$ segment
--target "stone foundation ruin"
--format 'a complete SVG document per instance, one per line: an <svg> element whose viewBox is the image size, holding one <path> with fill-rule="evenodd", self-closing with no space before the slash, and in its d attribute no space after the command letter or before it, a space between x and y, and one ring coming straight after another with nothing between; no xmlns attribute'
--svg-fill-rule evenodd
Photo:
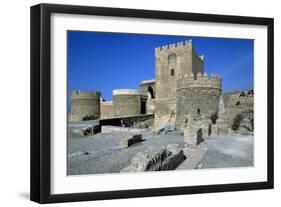
<svg viewBox="0 0 281 207"><path fill-rule="evenodd" d="M183 152L182 148L181 150L178 145L169 145L165 148L157 149L151 148L147 150L138 153L133 157L131 161L131 165L121 170L121 172L137 172L154 171L173 170L182 162L186 159L186 158L183 153Z"/></svg>

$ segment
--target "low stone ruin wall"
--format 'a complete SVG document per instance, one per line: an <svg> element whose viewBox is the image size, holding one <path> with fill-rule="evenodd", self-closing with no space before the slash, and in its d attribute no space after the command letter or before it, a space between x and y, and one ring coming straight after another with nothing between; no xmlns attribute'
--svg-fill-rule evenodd
<svg viewBox="0 0 281 207"><path fill-rule="evenodd" d="M69 124L68 127L68 136L72 136L75 134L80 136L91 136L101 132L101 126L99 121L98 120L94 120L92 121L83 121ZM71 133L75 133L73 134Z"/></svg>
<svg viewBox="0 0 281 207"><path fill-rule="evenodd" d="M106 119L101 119L100 121L100 125L103 126L111 125L112 126L117 126L132 127L135 125L139 124L137 123L145 122L151 124L153 124L154 114L144 114L146 115L141 115L125 117L116 118Z"/></svg>

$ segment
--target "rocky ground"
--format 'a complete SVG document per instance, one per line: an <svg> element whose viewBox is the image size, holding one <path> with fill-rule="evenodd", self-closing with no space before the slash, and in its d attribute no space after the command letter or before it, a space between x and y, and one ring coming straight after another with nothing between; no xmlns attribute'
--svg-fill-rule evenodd
<svg viewBox="0 0 281 207"><path fill-rule="evenodd" d="M182 161L180 165L174 170L195 169L217 168L234 167L249 167L254 165L253 160L253 136L242 136L238 135L226 136L210 136L200 143L196 149L189 149L185 147L183 136L182 132L173 131L166 134L162 133L158 135L154 135L150 129L132 129L119 127L105 126L102 127L102 132L91 136L84 136L72 131L82 126L77 125L69 125L68 143L68 175L89 174L118 173L123 169L129 166L133 157L138 153L149 149L155 151L160 150L171 144L178 144L178 147L183 150L186 159ZM126 147L122 146L122 139L133 134L142 134L142 141Z"/></svg>

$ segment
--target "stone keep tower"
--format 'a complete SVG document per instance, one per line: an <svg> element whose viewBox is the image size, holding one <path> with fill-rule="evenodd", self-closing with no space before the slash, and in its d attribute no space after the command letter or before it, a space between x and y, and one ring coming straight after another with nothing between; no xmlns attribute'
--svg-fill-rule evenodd
<svg viewBox="0 0 281 207"><path fill-rule="evenodd" d="M70 101L70 120L73 121L80 121L88 117L95 118L99 118L100 116L100 98L101 94L98 92L90 92L78 91L76 90L71 92Z"/></svg>
<svg viewBox="0 0 281 207"><path fill-rule="evenodd" d="M199 73L204 73L204 65L203 56L198 56L193 48L191 39L190 41L181 42L176 44L172 44L168 46L164 46L160 48L155 49L156 88L157 93L155 103L155 126L158 127L162 125L167 122L171 122L175 126L176 116L176 95L177 81L178 77L191 73L195 74Z"/></svg>
<svg viewBox="0 0 281 207"><path fill-rule="evenodd" d="M176 128L185 128L188 121L189 116L199 116L212 119L216 119L218 114L219 105L222 88L221 90L221 78L215 75L211 75L209 79L207 74L198 73L196 80L193 73L189 73L179 77L177 81L176 100L176 104L177 108L176 113Z"/></svg>

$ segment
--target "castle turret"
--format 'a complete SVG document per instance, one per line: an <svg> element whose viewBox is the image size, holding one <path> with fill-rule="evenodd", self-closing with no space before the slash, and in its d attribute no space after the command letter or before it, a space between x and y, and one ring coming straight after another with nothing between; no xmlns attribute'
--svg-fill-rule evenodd
<svg viewBox="0 0 281 207"><path fill-rule="evenodd" d="M198 73L196 79L194 73L190 73L179 77L177 81L176 98L176 128L184 128L188 121L188 116L200 116L213 119L215 117L217 117L220 98L222 89L221 88L222 82L220 77L215 75L210 75L210 79L206 73L204 74Z"/></svg>
<svg viewBox="0 0 281 207"><path fill-rule="evenodd" d="M141 114L141 94L139 90L129 89L115 89L117 90L113 90L113 116L115 117L119 117L132 116Z"/></svg>
<svg viewBox="0 0 281 207"><path fill-rule="evenodd" d="M100 114L100 98L101 94L98 92L90 92L78 91L76 90L71 92L70 101L70 120L73 121L80 121L84 119L94 119L99 118Z"/></svg>
<svg viewBox="0 0 281 207"><path fill-rule="evenodd" d="M192 73L196 74L199 72L204 73L204 65L203 56L201 57L198 56L193 48L191 39L190 41L180 42L176 44L167 45L160 48L155 49L156 89L157 93L155 103L155 126L158 127L166 122L170 122L175 125L176 105L176 91L177 85L176 81L178 77L188 73Z"/></svg>

